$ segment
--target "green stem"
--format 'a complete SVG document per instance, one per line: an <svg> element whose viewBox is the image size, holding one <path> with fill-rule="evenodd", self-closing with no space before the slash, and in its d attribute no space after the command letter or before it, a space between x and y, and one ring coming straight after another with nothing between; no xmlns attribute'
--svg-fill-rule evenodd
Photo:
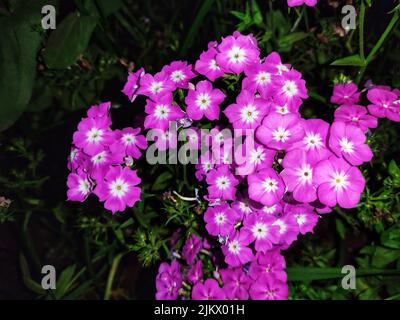
<svg viewBox="0 0 400 320"><path fill-rule="evenodd" d="M359 28L359 53L362 60L365 60L364 45L364 30L365 16L365 12L366 10L364 0L362 0L361 3L360 15Z"/></svg>
<svg viewBox="0 0 400 320"><path fill-rule="evenodd" d="M112 286L114 281L115 275L119 265L121 259L125 254L127 252L124 252L119 254L114 258L108 277L104 296L104 300L109 300L111 296L112 290Z"/></svg>

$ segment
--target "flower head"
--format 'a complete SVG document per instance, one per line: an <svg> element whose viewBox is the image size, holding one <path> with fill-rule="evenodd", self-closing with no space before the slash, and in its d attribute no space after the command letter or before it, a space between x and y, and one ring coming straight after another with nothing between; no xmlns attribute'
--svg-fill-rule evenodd
<svg viewBox="0 0 400 320"><path fill-rule="evenodd" d="M337 104L341 105L344 104L354 104L359 102L361 93L359 91L358 93L358 88L356 84L352 83L340 83L342 84L337 84L335 85L333 90L333 94L331 98L331 102Z"/></svg>
<svg viewBox="0 0 400 320"><path fill-rule="evenodd" d="M360 128L364 133L370 128L376 128L378 124L377 118L368 114L367 110L365 107L358 105L343 105L336 109L335 114L334 112L335 121L341 121L347 124L352 124Z"/></svg>
<svg viewBox="0 0 400 320"><path fill-rule="evenodd" d="M238 181L230 171L228 165L222 165L217 168L210 170L207 175L206 180L208 184L208 192L210 197L215 199L218 198L224 200L235 200L235 195L236 189L235 187L238 183Z"/></svg>
<svg viewBox="0 0 400 320"><path fill-rule="evenodd" d="M145 73L144 69L142 68L141 68L135 72L129 72L128 74L127 81L122 91L129 99L132 103L134 101L137 95L137 93L139 89L139 83L141 78Z"/></svg>
<svg viewBox="0 0 400 320"><path fill-rule="evenodd" d="M182 258L185 259L188 264L191 265L194 261L197 255L201 249L202 247L202 241L197 235L193 234L186 240L182 253Z"/></svg>
<svg viewBox="0 0 400 320"><path fill-rule="evenodd" d="M283 181L281 177L277 174L275 170L271 168L267 168L259 171L259 172L251 174L248 178L249 190L248 188L249 196L252 200L260 202L264 205L271 206L279 202L283 195L285 190L285 186Z"/></svg>
<svg viewBox="0 0 400 320"><path fill-rule="evenodd" d="M204 215L204 219L206 223L206 228L209 234L216 236L220 235L222 236L226 236L230 234L234 231L234 227L236 222L238 218L238 214L227 204L224 204L213 207L208 207Z"/></svg>
<svg viewBox="0 0 400 320"><path fill-rule="evenodd" d="M194 285L192 291L192 299L195 300L225 300L225 294L223 290L219 287L218 282L214 279L208 279L203 283L198 282Z"/></svg>

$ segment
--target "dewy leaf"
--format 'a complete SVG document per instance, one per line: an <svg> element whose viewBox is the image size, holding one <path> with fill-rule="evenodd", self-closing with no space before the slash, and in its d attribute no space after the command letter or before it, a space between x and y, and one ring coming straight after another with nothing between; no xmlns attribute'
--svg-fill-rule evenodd
<svg viewBox="0 0 400 320"><path fill-rule="evenodd" d="M97 19L86 15L82 15L77 12L74 12L67 16L60 24L55 31L51 34L44 52L44 61L49 68L59 69L66 68L74 64L80 55L83 54L87 47L93 32L97 24Z"/></svg>
<svg viewBox="0 0 400 320"><path fill-rule="evenodd" d="M42 38L40 31L41 11L28 12L25 7L19 11L15 11L11 16L0 18L0 99L1 103L0 114L0 131L4 130L11 126L21 115L25 109L31 97L36 73L36 58ZM27 5L28 9L32 7L32 10L38 6Z"/></svg>
<svg viewBox="0 0 400 320"><path fill-rule="evenodd" d="M359 55L354 55L339 59L338 59L331 63L332 66L348 66L363 67L366 65L366 61L362 59Z"/></svg>

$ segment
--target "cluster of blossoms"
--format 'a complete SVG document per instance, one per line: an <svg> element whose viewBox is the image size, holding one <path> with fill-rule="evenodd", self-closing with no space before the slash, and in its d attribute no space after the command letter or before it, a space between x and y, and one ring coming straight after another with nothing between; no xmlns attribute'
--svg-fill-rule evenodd
<svg viewBox="0 0 400 320"><path fill-rule="evenodd" d="M366 184L358 166L371 160L373 154L366 141L366 134L377 125L377 117L400 121L400 92L387 87L371 86L367 90L368 107L360 106L361 93L353 82L335 85L331 102L338 105L333 123L328 123L321 119L304 119L299 111L304 99L308 98L306 84L301 74L290 65L282 63L280 56L274 52L260 59L260 50L254 37L236 32L218 42L211 42L194 65L181 61L175 61L154 75L147 73L142 69L130 73L123 91L132 102L138 94L146 97L144 128L152 132L151 138L158 150L177 149L176 131L170 131L172 121L177 129L185 132L185 142L190 150L208 148L197 158L195 177L206 186L204 222L206 233L202 239L193 233L187 240L180 254L171 243L173 262L161 264L156 281L157 299L286 299L288 295L284 259L281 252L290 247L300 234L312 232L322 214L329 213L336 204L343 208L355 208ZM110 130L109 104L92 107L74 135L74 147L69 165L72 172L68 180L70 200L83 201L92 190L112 212L123 210L139 199L140 189L134 186L140 182L132 169L132 159L140 156L139 148L146 149L145 138L139 135L140 129ZM216 126L205 137L200 134L201 126L217 121ZM225 134L228 129L235 129L235 136ZM228 89L221 88L224 83L229 83ZM210 263L214 269L210 273Z"/></svg>
<svg viewBox="0 0 400 320"><path fill-rule="evenodd" d="M141 181L136 170L131 169L135 160L141 157L141 149L147 149L147 140L140 132L140 128L125 128L121 130L111 130L111 124L110 111L111 103L108 102L93 106L87 111L87 117L81 120L76 131L73 136L73 145L68 160L68 167L71 172L68 177L67 183L68 189L67 194L68 200L83 202L92 192L96 195L106 208L114 213L118 211L124 211L127 206L131 207L140 199L141 189L137 186Z"/></svg>

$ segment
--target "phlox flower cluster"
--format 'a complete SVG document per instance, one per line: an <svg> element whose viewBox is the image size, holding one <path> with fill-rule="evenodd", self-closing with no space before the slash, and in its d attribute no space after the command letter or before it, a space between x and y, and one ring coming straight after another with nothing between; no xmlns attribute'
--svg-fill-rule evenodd
<svg viewBox="0 0 400 320"><path fill-rule="evenodd" d="M260 59L260 51L253 36L236 33L223 39L220 43L211 42L195 64L193 72L208 79L188 83L185 118L196 133L195 120L207 119L211 121L219 120L218 126L211 131L211 139L221 142L212 146L207 154L202 154L196 167L196 178L206 183L208 207L204 214L205 230L217 241L210 249L221 249L222 261L214 258L215 274L211 277L205 278L201 269L204 258L195 257L201 253L201 239L194 244L193 236L185 243L181 276L185 278L180 296L188 298L189 288L193 299L286 299L288 294L286 282L285 263L281 251L287 249L300 234L312 232L322 214L329 213L336 204L343 208L355 208L365 187L365 180L358 166L371 160L374 155L366 142L369 131L377 127L378 119L384 117L399 122L399 92L386 87L371 87L366 96L370 103L367 107L359 105L361 94L354 83L343 83L335 85L331 103L338 104L332 124L320 119L305 119L301 116L300 109L304 99L308 98L306 84L300 72L288 64L282 63L280 56L274 52ZM253 140L250 149L247 145L237 151L232 149L234 142L221 136L225 117L232 129L253 130L255 135L245 135L245 140ZM217 80L227 74L233 74L241 77L240 91L232 103L225 103L228 93L216 87ZM226 156L231 156L234 151L244 153L244 160L240 163ZM170 119L179 121L182 114L172 111ZM193 249L190 259L186 258L188 248ZM158 281L157 288L165 286ZM187 77L194 77L191 72Z"/></svg>
<svg viewBox="0 0 400 320"><path fill-rule="evenodd" d="M304 4L308 6L315 6L317 4L317 0L287 0L287 3L289 7L294 7L304 5Z"/></svg>
<svg viewBox="0 0 400 320"><path fill-rule="evenodd" d="M262 58L255 36L235 32L218 42L212 41L193 65L183 61L174 61L155 74L146 73L143 68L129 74L123 91L132 102L138 94L145 97L145 113L144 128L161 131L154 139L156 147L160 150L174 149L177 145L175 133L170 132L171 121L177 124L177 130L185 130L189 149L198 149L205 143L208 152L200 154L195 174L207 205L203 218L205 228L201 237L191 233L181 250L173 248L173 262L161 264L156 281L157 299L286 299L288 295L283 251L290 247L300 234L312 232L321 216L337 205L343 208L353 208L358 204L365 185L365 180L358 166L371 161L373 154L366 141L370 130L377 127L379 117L400 122L400 92L387 87L372 86L366 90L367 106L359 104L363 97L354 83L343 83L335 85L331 102L338 105L332 124L320 119L304 119L301 114L301 106L308 97L306 85L301 73L290 65L282 62L278 53L274 52ZM93 192L111 212L122 211L140 199L139 179L132 167L147 145L144 136L140 135L140 129L110 130L109 104L90 107L86 118L82 119L73 138L74 146L69 160L68 195L69 200L84 201ZM211 124L211 129L205 141L199 135L200 129ZM289 1L289 5L315 5L316 1ZM227 137L222 132L231 129L238 130L242 134ZM210 273L210 260L215 272Z"/></svg>
<svg viewBox="0 0 400 320"><path fill-rule="evenodd" d="M141 191L138 185L142 180L137 176L137 171L132 169L135 159L139 159L142 154L141 149L147 149L147 140L140 132L140 128L125 128L121 130L111 130L111 124L110 111L111 103L108 102L93 106L87 111L87 117L81 120L76 131L73 136L73 145L68 160L68 167L71 172L68 177L67 182L68 189L67 194L68 200L83 202L92 193L98 197L100 202L104 202L104 207L112 212L123 211L128 207L132 207L140 198Z"/></svg>

